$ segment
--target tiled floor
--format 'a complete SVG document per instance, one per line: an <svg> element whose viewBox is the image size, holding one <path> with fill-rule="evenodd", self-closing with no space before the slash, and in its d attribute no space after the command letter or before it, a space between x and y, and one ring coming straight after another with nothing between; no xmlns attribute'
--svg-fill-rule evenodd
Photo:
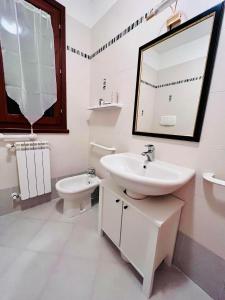
<svg viewBox="0 0 225 300"><path fill-rule="evenodd" d="M24 212L18 212L0 217L0 300L7 300L135 300L146 300L142 293L140 279L126 262L122 260L118 252L106 238L97 236L97 206L82 215L73 219L66 219L57 211L62 207L62 203L58 201L53 201L35 208L30 209ZM169 268L162 266L157 272L155 279L152 300L187 300L191 299L206 300L211 298L180 272L174 268Z"/></svg>

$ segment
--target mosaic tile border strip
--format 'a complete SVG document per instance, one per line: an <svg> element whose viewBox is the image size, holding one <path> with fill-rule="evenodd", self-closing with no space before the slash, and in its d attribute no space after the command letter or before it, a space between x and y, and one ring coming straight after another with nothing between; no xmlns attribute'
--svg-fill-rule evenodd
<svg viewBox="0 0 225 300"><path fill-rule="evenodd" d="M118 34L108 42L105 44L95 52L91 55L91 59L92 59L106 49L115 43L130 32L144 22L144 17L141 17L134 22L121 32Z"/></svg>
<svg viewBox="0 0 225 300"><path fill-rule="evenodd" d="M83 52L72 47L68 45L67 46L67 50L78 55L84 57L82 58L90 59L90 55L87 54Z"/></svg>
<svg viewBox="0 0 225 300"><path fill-rule="evenodd" d="M106 49L111 46L119 40L141 24L142 24L145 19L147 15L147 12L145 15L138 19L117 35L92 54L90 55L87 54L68 45L67 46L67 50L78 55L90 60L97 56L99 54Z"/></svg>
<svg viewBox="0 0 225 300"><path fill-rule="evenodd" d="M141 79L141 83L142 83L151 87L157 89L157 85L155 85L149 82L142 80Z"/></svg>
<svg viewBox="0 0 225 300"><path fill-rule="evenodd" d="M157 89L170 86L175 85L177 85L191 82L195 81L200 80L204 77L202 76L196 76L198 77L194 77L182 80L171 82L159 85L155 85L149 82L142 80L141 79L141 83L145 84L146 85L151 86L153 88Z"/></svg>

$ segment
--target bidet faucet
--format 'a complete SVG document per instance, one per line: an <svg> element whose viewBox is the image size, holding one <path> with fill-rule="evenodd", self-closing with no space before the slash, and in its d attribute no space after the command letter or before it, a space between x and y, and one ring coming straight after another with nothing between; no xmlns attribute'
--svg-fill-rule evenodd
<svg viewBox="0 0 225 300"><path fill-rule="evenodd" d="M148 150L144 152L140 155L145 156L147 157L147 160L145 161L150 162L154 161L155 157L155 146L151 144L146 145L144 146L147 147Z"/></svg>
<svg viewBox="0 0 225 300"><path fill-rule="evenodd" d="M87 170L87 174L91 177L95 177L96 176L96 172L94 168L90 168Z"/></svg>

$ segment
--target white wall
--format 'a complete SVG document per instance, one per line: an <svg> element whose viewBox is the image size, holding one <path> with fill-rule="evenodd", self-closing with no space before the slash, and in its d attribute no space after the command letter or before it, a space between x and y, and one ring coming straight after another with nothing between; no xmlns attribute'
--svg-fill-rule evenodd
<svg viewBox="0 0 225 300"><path fill-rule="evenodd" d="M80 172L85 170L87 168L88 154L89 129L87 122L87 108L89 100L90 70L90 63L88 60L67 51L67 104L68 124L69 134L40 134L39 138L49 141L51 148L51 169L53 178ZM4 145L4 143L0 143L0 189L16 186L18 185L18 180L15 154L9 154ZM90 51L90 30L76 21L68 15L66 19L67 31L67 44L76 48L77 46L81 50Z"/></svg>
<svg viewBox="0 0 225 300"><path fill-rule="evenodd" d="M225 219L225 195L223 187L213 187L202 180L202 172L213 171L220 177L225 177L225 88L224 78L225 62L225 23L223 26L214 73L212 81L201 139L201 143L195 143L144 137L132 136L133 106L134 106L138 49L142 45L156 37L161 33L166 17L171 13L168 9L148 22L141 25L95 58L91 64L91 92L90 103L96 103L102 78L107 77L111 82L114 90L119 92L120 100L124 105L123 109L119 112L96 113L90 116L90 139L109 146L115 146L118 152L123 151L142 152L146 143L153 143L156 147L156 158L185 166L195 168L197 178L177 193L186 203L181 219L180 230L225 259L225 241L224 237ZM119 0L112 8L105 17L100 20L93 29L92 36L92 49L95 50L124 29L131 23L138 18L152 6L153 1L137 0L139 1ZM193 1L183 0L178 2L178 9L182 10L189 19L218 3L220 1L206 0ZM97 166L97 156L90 155L90 163Z"/></svg>

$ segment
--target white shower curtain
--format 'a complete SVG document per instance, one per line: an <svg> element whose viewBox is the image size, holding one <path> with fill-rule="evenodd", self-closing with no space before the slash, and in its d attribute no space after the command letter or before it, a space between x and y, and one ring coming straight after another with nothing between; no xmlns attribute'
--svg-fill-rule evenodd
<svg viewBox="0 0 225 300"><path fill-rule="evenodd" d="M4 71L6 91L9 97L15 101L19 105L21 112L32 125L34 123L43 116L44 112L56 102L57 98L57 93L55 63L54 38L50 15L23 0L0 0L0 38L2 51Z"/></svg>

